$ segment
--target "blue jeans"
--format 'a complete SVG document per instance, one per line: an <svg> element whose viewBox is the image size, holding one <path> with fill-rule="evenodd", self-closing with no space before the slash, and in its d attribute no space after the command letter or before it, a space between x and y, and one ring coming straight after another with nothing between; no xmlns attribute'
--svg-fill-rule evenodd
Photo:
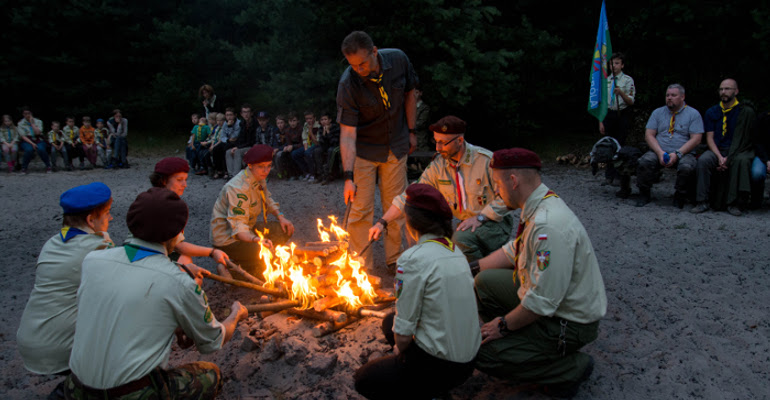
<svg viewBox="0 0 770 400"><path fill-rule="evenodd" d="M752 163L750 172L751 188L751 208L757 208L761 207L764 196L765 182L767 175L767 165L758 158L760 157L755 157Z"/></svg>
<svg viewBox="0 0 770 400"><path fill-rule="evenodd" d="M49 156L47 152L46 142L41 142L37 143L34 147L25 141L22 141L21 143L24 153L22 163L22 168L26 170L31 160L34 156L35 150L48 169L51 166Z"/></svg>
<svg viewBox="0 0 770 400"><path fill-rule="evenodd" d="M305 156L305 149L302 147L300 147L291 151L291 157L299 168L302 174L305 175L311 173Z"/></svg>
<svg viewBox="0 0 770 400"><path fill-rule="evenodd" d="M114 137L113 156L113 160L114 158L116 164L121 165L127 164L126 156L127 156L127 137Z"/></svg>

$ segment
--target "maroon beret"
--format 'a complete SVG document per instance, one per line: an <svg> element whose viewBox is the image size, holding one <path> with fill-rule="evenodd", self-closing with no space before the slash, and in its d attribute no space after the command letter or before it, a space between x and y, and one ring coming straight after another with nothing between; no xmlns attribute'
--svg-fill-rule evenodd
<svg viewBox="0 0 770 400"><path fill-rule="evenodd" d="M429 131L443 134L464 134L466 131L466 122L455 116L450 115L442 118L435 123L429 126Z"/></svg>
<svg viewBox="0 0 770 400"><path fill-rule="evenodd" d="M519 148L512 148L510 149L504 149L495 151L493 155L493 159L489 166L494 169L527 168L532 168L541 169L542 165L540 158L537 154L530 150Z"/></svg>
<svg viewBox="0 0 770 400"><path fill-rule="evenodd" d="M259 145L255 145L247 151L243 157L243 162L246 164L255 164L264 162L268 162L272 161L273 149L271 146L266 145L262 144L257 144Z"/></svg>
<svg viewBox="0 0 770 400"><path fill-rule="evenodd" d="M177 157L166 157L157 163L153 172L169 176L175 173L183 172L187 173L190 169L189 165L187 161L181 158Z"/></svg>
<svg viewBox="0 0 770 400"><path fill-rule="evenodd" d="M432 186L425 184L412 184L406 188L406 204L413 207L429 211L446 218L451 219L453 216L452 212L446 200L438 190Z"/></svg>
<svg viewBox="0 0 770 400"><path fill-rule="evenodd" d="M176 193L164 188L153 187L147 191L139 194L129 208L126 219L129 230L136 237L149 242L160 243L173 238L183 230L187 222L188 216L188 208L186 204Z"/></svg>

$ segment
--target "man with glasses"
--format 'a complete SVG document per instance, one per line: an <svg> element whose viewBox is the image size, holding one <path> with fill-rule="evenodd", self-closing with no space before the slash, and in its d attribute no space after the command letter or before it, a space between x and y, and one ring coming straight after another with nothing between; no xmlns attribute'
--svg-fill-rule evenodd
<svg viewBox="0 0 770 400"><path fill-rule="evenodd" d="M396 196L406 189L406 168L407 154L415 149L417 142L414 132L416 116L416 104L414 89L418 79L411 63L405 53L398 49L377 49L369 35L361 31L354 31L342 41L341 50L350 66L343 72L338 85L337 101L338 107L337 121L341 129L341 150L345 183L344 190L344 201L351 206L347 228L350 233L350 248L359 253L366 245L366 233L373 220L374 209L375 183L379 182L381 204L390 204ZM385 242L386 263L393 266L401 253L401 229L404 218L395 218L387 232ZM372 265L372 250L363 254L367 267Z"/></svg>
<svg viewBox="0 0 770 400"><path fill-rule="evenodd" d="M712 174L715 170L726 174L712 195L712 201L716 209L723 208L726 203L729 214L740 217L743 208L747 206L751 190L750 173L754 155L754 148L752 138L752 130L756 117L753 108L737 99L738 85L734 79L724 79L719 86L720 103L709 108L706 112L703 120L709 150L705 151L698 159L696 170L697 176L697 204L690 212L701 213L709 209L709 198Z"/></svg>
<svg viewBox="0 0 770 400"><path fill-rule="evenodd" d="M436 143L436 150L440 155L429 164L417 182L430 185L439 190L451 208L454 217L461 221L452 237L452 241L460 247L469 262L482 258L503 246L509 239L513 224L512 216L500 197L496 195L489 166L493 153L487 149L473 145L465 141L466 123L457 117L449 115L444 117L429 127ZM376 239L393 220L402 216L406 197L405 192L393 199L392 205L384 215L369 231L369 237Z"/></svg>

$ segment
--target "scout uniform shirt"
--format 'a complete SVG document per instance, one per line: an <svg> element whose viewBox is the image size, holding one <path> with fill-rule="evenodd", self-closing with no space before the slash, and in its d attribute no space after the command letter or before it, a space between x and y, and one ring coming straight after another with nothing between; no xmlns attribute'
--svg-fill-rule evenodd
<svg viewBox="0 0 770 400"><path fill-rule="evenodd" d="M608 93L610 97L608 108L615 111L627 109L628 105L622 96L614 93L614 88L619 88L634 101L636 92L633 78L622 72L618 75L613 75L607 78Z"/></svg>
<svg viewBox="0 0 770 400"><path fill-rule="evenodd" d="M33 122L35 126L39 129L41 135L36 135L31 123L25 119L20 120L17 125L17 130L19 135L29 137L33 142L38 143L45 140L45 134L43 131L43 124L41 120L33 117Z"/></svg>
<svg viewBox="0 0 770 400"><path fill-rule="evenodd" d="M398 259L395 280L395 286L397 298L393 331L397 334L405 336L414 336L415 343L424 351L438 358L454 362L463 363L471 361L476 355L481 343L481 336L473 285L474 283L465 256L451 241L432 234L423 234L417 244L404 252Z"/></svg>
<svg viewBox="0 0 770 400"><path fill-rule="evenodd" d="M74 144L80 140L79 130L76 126L70 127L66 124L63 129L62 129L65 134L65 143L72 144Z"/></svg>
<svg viewBox="0 0 770 400"><path fill-rule="evenodd" d="M229 181L225 185L222 189L212 211L211 228L211 240L215 247L223 247L236 242L236 235L241 232L248 232L253 234L253 228L257 222L259 215L263 215L266 223L267 214L279 214L278 203L273 200L270 193L266 188L266 181L257 181L249 169L245 168Z"/></svg>
<svg viewBox="0 0 770 400"><path fill-rule="evenodd" d="M456 175L456 169L449 161L437 154L416 183L428 184L439 190L446 200L452 210L454 216L461 221L481 214L494 221L500 221L509 211L500 198L496 198L489 164L492 158L492 152L484 148L472 145L466 142L465 153L458 163L459 169ZM403 211L406 196L405 192L393 199L393 204ZM462 190L458 193L458 177L461 183Z"/></svg>
<svg viewBox="0 0 770 400"><path fill-rule="evenodd" d="M66 136L62 130L57 131L52 130L48 132L48 137L49 143L53 144L62 143L65 141L65 136Z"/></svg>
<svg viewBox="0 0 770 400"><path fill-rule="evenodd" d="M75 323L78 312L77 303L77 293L81 280L81 267L84 257L93 250L112 247L112 242L87 227L80 229L66 226L46 242L39 256L36 267L35 284L22 316L17 335L17 345L25 366L30 371L40 374L53 374L67 370L75 332Z"/></svg>
<svg viewBox="0 0 770 400"><path fill-rule="evenodd" d="M81 287L78 292L78 316L70 364L71 370L84 385L98 389L113 388L144 377L157 367L167 368L175 328L180 327L202 353L210 353L223 347L226 329L213 315L204 292L191 276L179 269L176 264L169 260L163 245L132 238L122 247L92 253L83 260Z"/></svg>
<svg viewBox="0 0 770 400"><path fill-rule="evenodd" d="M518 293L522 306L538 315L550 317L554 316L583 324L594 322L602 318L606 312L607 302L603 281L591 242L583 226L566 204L542 183L528 198L521 212L520 223L526 224L519 238L507 243L502 249L518 272L513 276L521 281ZM516 246L520 248L517 257Z"/></svg>
<svg viewBox="0 0 770 400"><path fill-rule="evenodd" d="M20 141L18 130L14 127L2 126L0 129L0 142L10 144Z"/></svg>

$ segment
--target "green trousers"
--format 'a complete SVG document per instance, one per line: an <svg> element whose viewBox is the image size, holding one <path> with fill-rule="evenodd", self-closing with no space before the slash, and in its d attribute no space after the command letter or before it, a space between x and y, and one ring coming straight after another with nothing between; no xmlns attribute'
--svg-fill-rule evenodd
<svg viewBox="0 0 770 400"><path fill-rule="evenodd" d="M590 357L578 350L597 338L599 321L585 325L567 320L565 329L566 351L559 349L562 319L557 317L541 317L533 323L515 331L504 337L482 345L475 361L475 367L479 370L496 377L522 383L553 384L578 382L587 367ZM514 271L510 269L495 269L480 272L475 279L475 289L479 313L484 322L506 314L521 303L517 293L519 288L518 279L514 282Z"/></svg>
<svg viewBox="0 0 770 400"><path fill-rule="evenodd" d="M499 249L510 240L511 233L513 228L513 215L509 213L499 222L489 220L484 223L473 232L469 229L465 231L455 231L452 237L452 241L460 247L469 262L482 258Z"/></svg>

